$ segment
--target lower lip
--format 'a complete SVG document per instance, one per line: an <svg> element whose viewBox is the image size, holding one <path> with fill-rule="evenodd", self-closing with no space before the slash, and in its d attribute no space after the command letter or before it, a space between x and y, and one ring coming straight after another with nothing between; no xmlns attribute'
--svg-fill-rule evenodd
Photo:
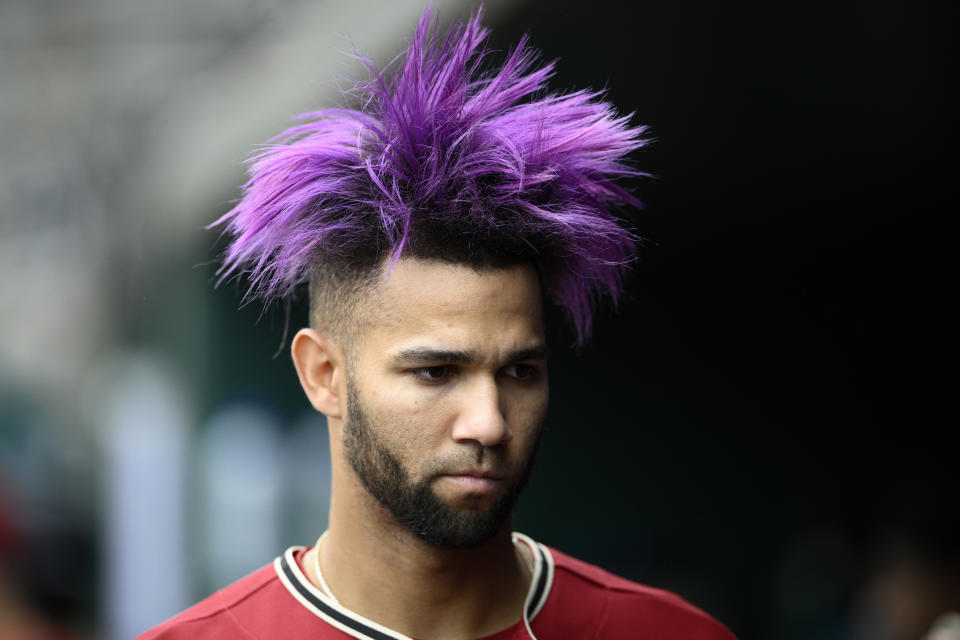
<svg viewBox="0 0 960 640"><path fill-rule="evenodd" d="M446 475L441 477L463 489L474 492L487 492L496 489L502 481L496 478L471 476L469 475Z"/></svg>

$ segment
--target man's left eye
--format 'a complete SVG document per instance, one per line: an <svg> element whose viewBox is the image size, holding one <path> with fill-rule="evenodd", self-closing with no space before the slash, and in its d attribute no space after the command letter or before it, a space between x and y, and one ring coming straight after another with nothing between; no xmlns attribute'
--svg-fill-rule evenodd
<svg viewBox="0 0 960 640"><path fill-rule="evenodd" d="M504 374L512 378L523 381L533 379L537 373L537 367L526 364L513 364L508 366L503 370Z"/></svg>

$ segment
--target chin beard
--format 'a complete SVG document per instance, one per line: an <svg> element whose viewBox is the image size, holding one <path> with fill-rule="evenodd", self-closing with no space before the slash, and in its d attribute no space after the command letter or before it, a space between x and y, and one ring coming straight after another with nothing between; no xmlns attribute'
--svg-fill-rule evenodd
<svg viewBox="0 0 960 640"><path fill-rule="evenodd" d="M496 535L508 521L515 503L527 482L532 466L536 445L525 467L505 493L494 505L486 509L456 508L447 504L431 489L430 480L414 484L398 458L379 437L356 393L356 385L348 379L348 420L344 429L344 446L346 455L352 467L366 489L401 525L418 538L431 546L444 549L466 548L478 546Z"/></svg>

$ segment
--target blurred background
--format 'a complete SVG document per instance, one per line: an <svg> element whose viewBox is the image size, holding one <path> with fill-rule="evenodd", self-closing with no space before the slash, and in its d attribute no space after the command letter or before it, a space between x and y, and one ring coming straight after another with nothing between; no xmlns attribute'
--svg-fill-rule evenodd
<svg viewBox="0 0 960 640"><path fill-rule="evenodd" d="M619 313L600 316L592 343L578 354L553 313L552 409L537 471L516 515L516 527L541 541L644 583L674 590L723 620L742 639L894 640L923 638L944 613L960 610L960 493L957 409L957 238L956 3L844 0L835 3L491 1L485 3L495 49L506 49L528 30L546 59L561 59L553 88L608 88L610 98L658 140L633 162L657 177L635 184L647 208L631 220L647 240ZM324 421L304 401L285 350L283 310L240 305L240 285L212 286L218 234L204 229L238 197L245 155L302 111L337 103L337 82L360 71L347 52L354 46L381 63L401 50L425 5L424 1L251 0L1 0L0 19L0 638L128 639L267 561L291 544L311 544L326 524L329 458ZM434 0L443 22L467 14L477 3ZM293 307L292 326L305 322L302 305Z"/></svg>

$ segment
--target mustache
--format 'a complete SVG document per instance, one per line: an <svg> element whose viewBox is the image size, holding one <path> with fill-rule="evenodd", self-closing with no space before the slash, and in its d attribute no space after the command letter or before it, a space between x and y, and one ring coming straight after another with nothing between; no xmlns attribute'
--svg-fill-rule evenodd
<svg viewBox="0 0 960 640"><path fill-rule="evenodd" d="M431 476L462 473L472 473L479 472L504 476L512 475L516 471L504 454L485 447L475 452L466 452L447 455L433 459L428 466L427 474Z"/></svg>

